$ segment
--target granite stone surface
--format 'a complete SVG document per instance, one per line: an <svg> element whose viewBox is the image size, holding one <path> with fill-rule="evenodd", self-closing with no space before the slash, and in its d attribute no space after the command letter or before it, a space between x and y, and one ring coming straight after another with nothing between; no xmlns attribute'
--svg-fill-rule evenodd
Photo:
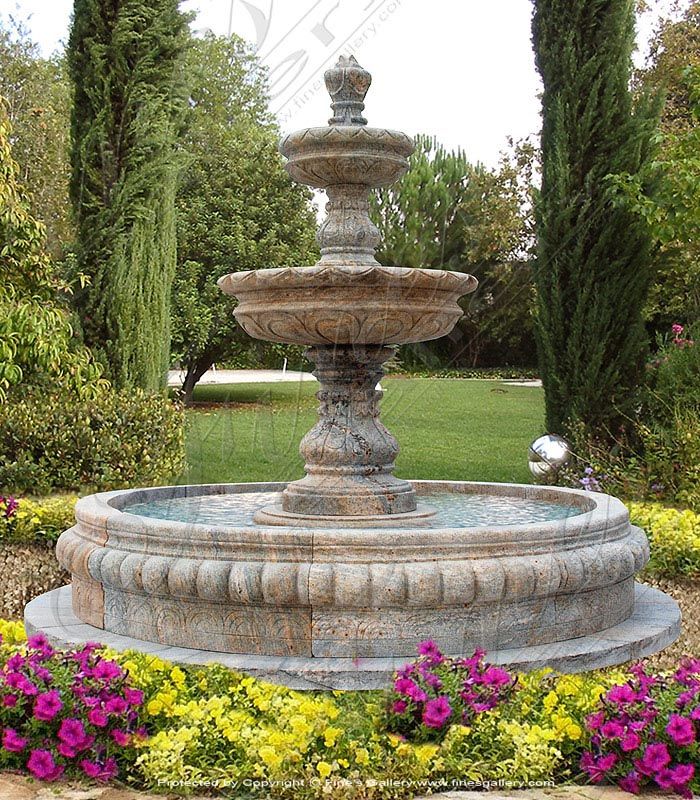
<svg viewBox="0 0 700 800"><path fill-rule="evenodd" d="M388 686L394 671L406 662L408 658L368 658L290 657L223 653L210 650L171 646L98 629L79 620L72 610L70 586L66 586L40 596L29 603L25 611L25 623L28 634L42 630L54 644L64 646L78 645L88 641L98 641L118 650L133 649L154 654L172 662L195 665L219 663L269 681L300 689L373 689ZM641 584L636 584L634 612L626 621L596 634L545 645L489 650L486 657L490 662L525 671L546 666L566 672L579 672L642 657L663 648L678 636L680 628L680 613L676 602L658 590Z"/></svg>

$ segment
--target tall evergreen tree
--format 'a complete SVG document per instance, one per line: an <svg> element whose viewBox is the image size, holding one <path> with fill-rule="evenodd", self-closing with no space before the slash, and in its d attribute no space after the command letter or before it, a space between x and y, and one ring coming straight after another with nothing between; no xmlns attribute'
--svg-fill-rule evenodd
<svg viewBox="0 0 700 800"><path fill-rule="evenodd" d="M655 105L643 100L634 108L629 87L634 36L634 0L534 0L533 36L537 66L543 81L542 186L537 205L538 246L535 276L537 292L536 325L541 372L545 389L547 424L550 431L564 433L577 421L601 434L617 425L632 406L635 388L640 378L646 341L642 312L651 281L652 240L645 222L614 200L609 174L637 174L650 157L657 115Z"/></svg>
<svg viewBox="0 0 700 800"><path fill-rule="evenodd" d="M78 268L90 278L89 284L76 297L86 340L103 359L109 376L117 386L157 390L163 386L169 363L169 301L176 260L175 200L178 160L176 141L185 102L183 56L187 41L187 19L178 9L178 0L75 0L73 21L68 48L68 63L73 87L71 196L78 225Z"/></svg>

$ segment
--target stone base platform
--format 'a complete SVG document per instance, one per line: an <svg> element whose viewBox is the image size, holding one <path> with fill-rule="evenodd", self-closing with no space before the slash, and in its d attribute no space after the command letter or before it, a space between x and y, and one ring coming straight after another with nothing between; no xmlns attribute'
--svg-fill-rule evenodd
<svg viewBox="0 0 700 800"><path fill-rule="evenodd" d="M388 686L394 671L407 662L410 658L360 658L286 657L234 654L170 646L112 633L81 622L72 611L70 585L38 596L25 607L25 622L27 634L43 631L52 643L59 646L74 646L89 641L97 641L117 650L135 649L180 664L199 665L218 663L268 681L301 690L326 689L376 689ZM635 607L633 615L623 622L596 634L545 645L488 651L486 658L492 663L506 665L513 669L527 671L547 666L562 672L579 672L637 659L660 650L675 640L680 632L680 609L674 600L657 589L638 583L635 588Z"/></svg>

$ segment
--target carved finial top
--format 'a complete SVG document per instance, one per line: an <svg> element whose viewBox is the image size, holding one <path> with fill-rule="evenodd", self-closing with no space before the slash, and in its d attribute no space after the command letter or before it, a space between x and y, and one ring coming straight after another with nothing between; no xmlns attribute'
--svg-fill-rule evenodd
<svg viewBox="0 0 700 800"><path fill-rule="evenodd" d="M332 99L331 107L334 113L327 123L330 125L367 125L367 120L361 115L364 108L364 99L371 83L371 75L359 65L355 57L340 56L338 63L324 74L325 85Z"/></svg>

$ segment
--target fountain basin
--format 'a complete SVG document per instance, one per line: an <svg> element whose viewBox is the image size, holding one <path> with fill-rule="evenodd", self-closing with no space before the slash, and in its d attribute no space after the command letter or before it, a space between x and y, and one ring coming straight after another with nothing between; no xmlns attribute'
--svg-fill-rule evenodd
<svg viewBox="0 0 700 800"><path fill-rule="evenodd" d="M433 638L446 654L466 654L479 647L495 653L535 647L541 663L543 646L561 647L581 637L601 638L635 616L635 573L649 560L645 533L630 524L624 504L609 496L557 488L504 484L416 481L412 484L422 503L443 497L490 496L534 507L544 502L559 508L558 518L528 522L483 524L459 527L438 516L431 528L315 528L254 525L251 520L255 504L268 502L285 484L234 484L168 487L103 493L81 499L76 508L76 525L60 537L56 552L61 565L72 573L72 612L79 621L95 628L92 638L100 640L101 630L165 646L241 655L246 658L302 659L311 673L320 668L317 660L351 660L359 674L376 659L407 659L422 639ZM232 513L228 523L177 521L129 513L129 508L142 503L202 505L233 496L258 495L254 501ZM667 604L664 634L670 642L677 634L678 614L672 619ZM357 676L348 683L347 670L334 688L358 684Z"/></svg>
<svg viewBox="0 0 700 800"><path fill-rule="evenodd" d="M408 159L414 148L413 140L402 132L387 129L362 126L334 126L310 128L290 133L280 141L279 151L289 160L285 167L292 178L298 182L311 186L324 189L331 185L350 184L377 187L392 184L406 172L409 166Z"/></svg>
<svg viewBox="0 0 700 800"><path fill-rule="evenodd" d="M248 334L256 338L291 344L312 345L368 344L374 345L412 343L438 338L449 333L463 313L457 301L461 295L474 291L478 282L473 276L458 272L397 267L369 266L316 265L312 267L298 267L248 271L224 275L217 284L227 294L237 297L239 302L233 314Z"/></svg>

